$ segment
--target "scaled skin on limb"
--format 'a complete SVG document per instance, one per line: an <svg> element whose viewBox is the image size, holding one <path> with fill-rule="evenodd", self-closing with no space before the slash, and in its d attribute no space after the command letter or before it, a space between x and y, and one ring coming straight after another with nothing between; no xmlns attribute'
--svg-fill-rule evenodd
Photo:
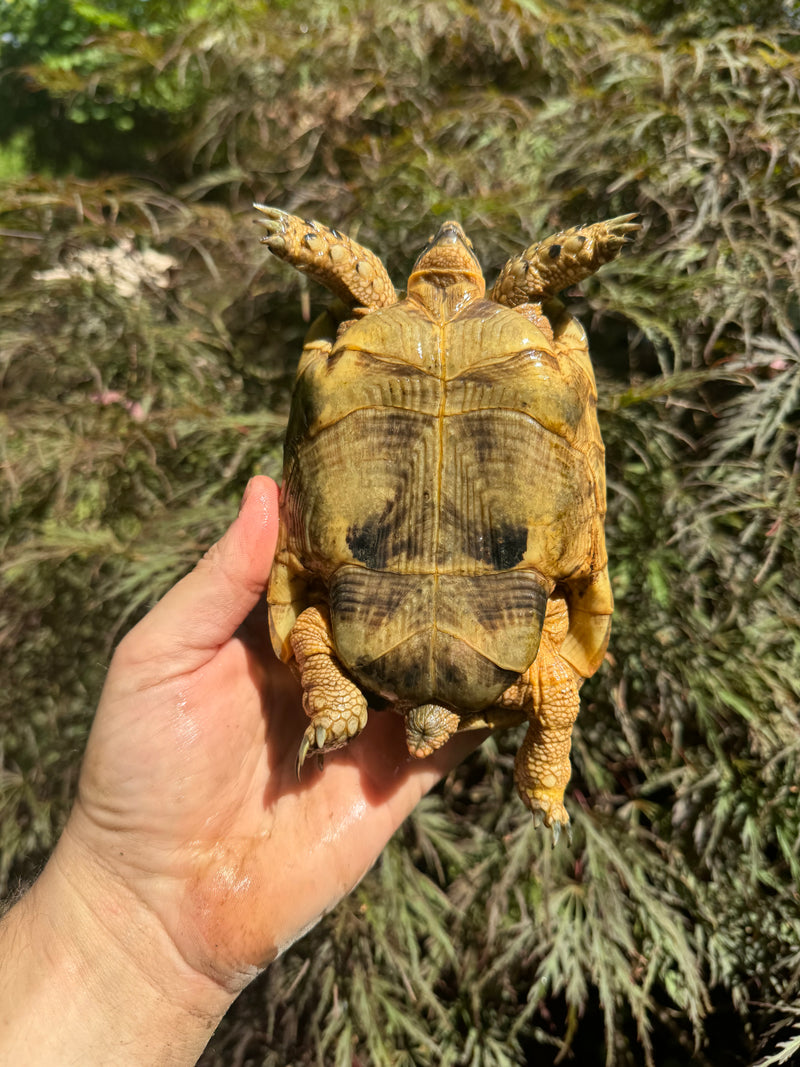
<svg viewBox="0 0 800 1067"><path fill-rule="evenodd" d="M262 240L273 253L324 286L350 307L374 308L388 306L396 302L396 293L385 267L375 254L341 233L313 220L304 220L263 204L255 204L256 209L265 217L259 220L268 233Z"/></svg>
<svg viewBox="0 0 800 1067"><path fill-rule="evenodd" d="M631 214L600 222L576 227L553 234L509 260L502 270L489 295L493 300L512 308L531 302L537 302L548 296L555 296L562 290L578 283L596 272L601 266L615 258L624 245L632 240L631 234L640 229L640 225L631 221L637 216Z"/></svg>
<svg viewBox="0 0 800 1067"><path fill-rule="evenodd" d="M312 721L305 733L298 756L297 764L298 774L309 751L328 752L344 746L363 729L367 721L367 701L360 689L344 673L335 655L328 612L312 606L301 613L292 630L290 640L303 688L303 708Z"/></svg>
<svg viewBox="0 0 800 1067"><path fill-rule="evenodd" d="M527 672L503 696L501 706L521 705L529 718L529 726L515 761L515 780L520 795L536 819L541 818L548 827L566 826L570 822L564 803L564 791L571 775L570 756L572 729L579 710L579 687L583 679L561 656L560 649L569 627L569 616L565 597L557 596L549 600L537 658Z"/></svg>

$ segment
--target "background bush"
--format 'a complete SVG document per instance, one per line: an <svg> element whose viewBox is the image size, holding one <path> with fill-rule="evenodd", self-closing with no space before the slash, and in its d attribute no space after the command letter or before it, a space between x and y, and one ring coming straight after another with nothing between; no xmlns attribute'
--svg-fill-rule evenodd
<svg viewBox="0 0 800 1067"><path fill-rule="evenodd" d="M569 796L576 838L552 851L512 793L513 736L493 738L417 809L358 890L239 999L203 1056L203 1064L323 1065L714 1064L781 1064L799 1054L798 776L800 671L800 345L798 341L798 114L800 77L794 8L776 3L684 5L484 0L371 4L358 0L147 3L7 0L0 7L0 419L2 538L0 619L0 888L9 893L36 874L67 816L88 726L114 642L227 526L248 476L279 473L281 434L309 305L326 299L260 247L250 205L256 198L334 225L381 253L399 286L425 238L447 216L464 223L490 277L511 253L558 227L639 210L645 228L636 245L568 298L588 328L599 381L609 480L609 551L617 605L609 661L584 689Z"/></svg>

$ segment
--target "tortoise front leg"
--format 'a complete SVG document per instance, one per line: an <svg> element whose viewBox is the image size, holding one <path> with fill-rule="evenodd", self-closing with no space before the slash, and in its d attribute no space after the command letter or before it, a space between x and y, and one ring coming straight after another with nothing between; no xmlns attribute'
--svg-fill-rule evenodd
<svg viewBox="0 0 800 1067"><path fill-rule="evenodd" d="M579 710L579 687L583 678L561 657L560 648L569 627L568 607L563 596L553 596L548 602L538 654L533 664L501 698L501 706L522 706L529 718L529 727L516 757L514 775L519 795L532 813L537 826L541 821L552 830L555 842L562 828L569 829L569 816L564 805L564 791L571 775L570 755L573 726Z"/></svg>
<svg viewBox="0 0 800 1067"><path fill-rule="evenodd" d="M509 260L502 270L489 295L492 300L512 308L527 303L537 303L590 276L604 264L615 258L623 246L633 240L632 233L641 229L640 225L631 221L636 215L631 214L600 222L573 227L550 236Z"/></svg>
<svg viewBox="0 0 800 1067"><path fill-rule="evenodd" d="M275 208L257 203L253 206L266 217L258 220L269 233L261 239L275 255L323 285L350 308L362 307L370 310L395 304L397 296L386 268L375 254L339 232L312 220L304 220Z"/></svg>
<svg viewBox="0 0 800 1067"><path fill-rule="evenodd" d="M321 754L344 746L363 729L367 721L367 702L361 690L346 676L337 660L331 633L330 620L326 612L316 607L309 607L299 615L290 633L290 642L300 674L304 709L311 721L302 739L297 758L298 779L308 753L313 750Z"/></svg>

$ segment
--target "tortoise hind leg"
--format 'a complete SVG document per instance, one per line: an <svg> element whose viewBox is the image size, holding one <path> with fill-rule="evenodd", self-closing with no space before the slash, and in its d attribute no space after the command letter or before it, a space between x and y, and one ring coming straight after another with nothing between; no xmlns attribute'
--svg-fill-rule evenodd
<svg viewBox="0 0 800 1067"><path fill-rule="evenodd" d="M299 671L303 694L303 707L311 721L304 735L297 757L297 771L298 777L308 753L314 751L321 754L344 746L363 729L367 721L367 702L362 692L345 674L337 660L331 635L330 620L319 608L311 607L303 611L298 617L291 631L290 640Z"/></svg>
<svg viewBox="0 0 800 1067"><path fill-rule="evenodd" d="M550 828L556 842L563 827L569 833L569 817L564 804L564 791L571 775L570 757L572 730L579 708L579 687L583 678L562 658L559 650L568 630L569 620L567 605L563 595L549 599L537 658L531 666L501 698L501 706L522 706L528 716L529 726L515 761L515 780L520 796L533 815L537 826L541 821Z"/></svg>
<svg viewBox="0 0 800 1067"><path fill-rule="evenodd" d="M382 262L375 254L337 231L312 220L305 220L275 208L256 203L254 207L266 217L258 220L268 232L261 240L275 255L323 285L350 308L362 307L370 310L395 304L397 297L392 282Z"/></svg>

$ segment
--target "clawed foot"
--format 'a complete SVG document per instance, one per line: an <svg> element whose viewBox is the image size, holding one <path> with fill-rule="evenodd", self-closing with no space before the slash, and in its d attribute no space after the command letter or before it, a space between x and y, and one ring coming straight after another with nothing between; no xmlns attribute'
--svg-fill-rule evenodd
<svg viewBox="0 0 800 1067"><path fill-rule="evenodd" d="M570 776L569 751L570 734L568 730L561 731L562 737L552 731L544 731L540 722L532 722L515 759L514 777L519 795L532 814L535 827L543 825L552 831L553 846L557 843L563 829L571 842L570 819L564 804L564 792ZM574 714L568 712L569 725L574 719ZM573 695L577 704L577 689Z"/></svg>
<svg viewBox="0 0 800 1067"><path fill-rule="evenodd" d="M580 225L551 235L507 262L490 293L490 298L508 307L517 307L527 303L538 303L585 279L618 255L623 246L632 242L634 233L642 228L640 223L634 221L638 216L634 213L596 223Z"/></svg>
<svg viewBox="0 0 800 1067"><path fill-rule="evenodd" d="M363 729L367 718L365 706L362 714L354 713L346 717L323 714L316 715L305 731L299 747L296 763L296 772L298 780L300 780L302 768L309 754L313 752L317 754L320 768L324 754L345 746Z"/></svg>
<svg viewBox="0 0 800 1067"><path fill-rule="evenodd" d="M287 249L286 235L289 223L294 219L287 213L279 209L255 202L254 207L265 217L256 220L268 233L260 239L265 244L277 255L281 258Z"/></svg>
<svg viewBox="0 0 800 1067"><path fill-rule="evenodd" d="M310 751L320 755L344 746L365 727L368 712L366 699L360 689L344 672L334 653L329 617L326 611L316 607L309 607L296 619L290 638L303 689L303 709L310 720L299 749L296 764L297 778Z"/></svg>
<svg viewBox="0 0 800 1067"><path fill-rule="evenodd" d="M534 828L538 829L543 825L551 831L553 848L559 843L562 830L566 833L568 843L572 845L572 829L570 820L563 803L555 804L549 804L526 797L526 802L532 814Z"/></svg>
<svg viewBox="0 0 800 1067"><path fill-rule="evenodd" d="M632 243L634 239L632 235L642 229L642 223L632 221L641 217L638 213L634 212L587 226L574 228L579 232L583 231L595 233L596 239L605 248L609 258L613 258L625 244Z"/></svg>
<svg viewBox="0 0 800 1067"><path fill-rule="evenodd" d="M519 795L532 814L534 826L538 828L543 825L551 830L553 846L557 845L562 829L567 833L568 841L572 841L569 815L564 804L564 790L568 780L570 768L568 758L554 759L554 752L539 743L540 732L539 723L531 726L516 757L514 777ZM569 749L567 744L564 756L568 756Z"/></svg>
<svg viewBox="0 0 800 1067"><path fill-rule="evenodd" d="M290 264L327 288L349 307L372 309L388 306L396 302L397 296L385 267L375 254L338 231L313 220L303 219L273 207L255 202L254 207L264 216L257 220L268 233L260 239L274 255Z"/></svg>
<svg viewBox="0 0 800 1067"><path fill-rule="evenodd" d="M642 229L641 224L633 221L639 215L633 213L596 223L579 225L552 235L526 251L525 255L542 267L563 259L561 269L588 276L604 264L614 259L625 245L634 242L633 234Z"/></svg>

